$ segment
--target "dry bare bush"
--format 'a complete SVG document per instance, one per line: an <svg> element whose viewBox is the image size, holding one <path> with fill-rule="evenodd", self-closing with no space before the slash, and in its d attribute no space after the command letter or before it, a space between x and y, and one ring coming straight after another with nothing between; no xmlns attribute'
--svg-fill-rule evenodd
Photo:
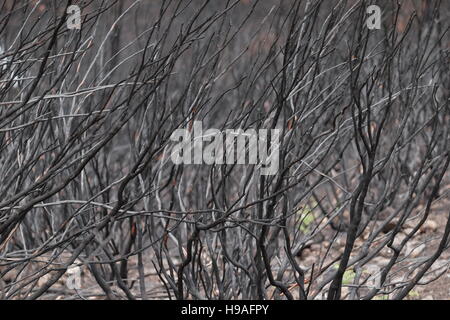
<svg viewBox="0 0 450 320"><path fill-rule="evenodd" d="M449 108L449 4L445 1L421 1L311 0L303 1L251 0L60 1L2 1L0 16L0 252L1 298L11 299L404 299L420 286L446 276L449 265ZM280 165L276 175L262 176L255 165L174 165L170 156L173 144L169 138L177 128L192 128L193 121L202 121L204 128L281 129ZM366 7L377 3L383 10L382 30L368 30ZM77 3L82 9L82 30L67 29L67 6ZM67 287L75 268L80 268L81 288Z"/></svg>

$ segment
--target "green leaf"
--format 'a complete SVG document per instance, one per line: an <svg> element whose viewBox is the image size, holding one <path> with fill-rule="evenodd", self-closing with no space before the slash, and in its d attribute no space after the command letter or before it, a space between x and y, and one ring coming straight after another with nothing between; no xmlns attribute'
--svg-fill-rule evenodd
<svg viewBox="0 0 450 320"><path fill-rule="evenodd" d="M347 285L352 284L355 278L356 274L353 270L348 270L344 272L342 284Z"/></svg>
<svg viewBox="0 0 450 320"><path fill-rule="evenodd" d="M417 291L411 290L408 294L409 299L410 298L417 299L421 296L420 295Z"/></svg>
<svg viewBox="0 0 450 320"><path fill-rule="evenodd" d="M309 228L312 223L314 222L315 218L313 212L310 207L309 205L306 205L298 210L297 209L297 213L300 217L299 216L300 225L299 223L299 228L301 232L305 233L309 232Z"/></svg>

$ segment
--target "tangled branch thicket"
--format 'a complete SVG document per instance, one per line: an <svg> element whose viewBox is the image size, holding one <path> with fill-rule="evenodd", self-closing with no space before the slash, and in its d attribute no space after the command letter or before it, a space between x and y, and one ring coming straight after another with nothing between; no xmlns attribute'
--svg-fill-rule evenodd
<svg viewBox="0 0 450 320"><path fill-rule="evenodd" d="M450 201L450 119L449 38L450 5L448 1L286 0L204 0L104 1L2 0L0 11L0 298L10 299L404 299L419 287L445 277L449 267ZM204 128L280 129L279 170L275 175L262 176L255 165L175 165L171 160L171 134L178 128L191 128L193 121L202 121ZM374 3L382 8L382 29L368 30L366 8ZM67 6L77 3L82 11L82 30L67 29ZM66 285L74 269L80 270L81 285L78 289Z"/></svg>

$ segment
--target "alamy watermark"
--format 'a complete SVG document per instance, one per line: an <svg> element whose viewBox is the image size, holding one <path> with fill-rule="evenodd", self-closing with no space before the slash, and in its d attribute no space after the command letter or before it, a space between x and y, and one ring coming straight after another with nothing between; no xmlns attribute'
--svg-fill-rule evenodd
<svg viewBox="0 0 450 320"><path fill-rule="evenodd" d="M273 175L277 173L279 166L280 129L249 129L245 130L239 129L228 129L224 131L217 129L210 129L204 130L203 125L201 121L194 121L189 129L177 129L171 134L170 140L178 143L172 148L171 157L172 161L176 164L198 164L215 165L226 164L238 164L257 165L261 175Z"/></svg>
<svg viewBox="0 0 450 320"><path fill-rule="evenodd" d="M370 30L381 29L381 8L377 5L371 5L367 7L366 12L369 15L366 21L366 25ZM81 8L77 5L72 5L67 8L68 19L67 17L67 29L74 29L81 30Z"/></svg>
<svg viewBox="0 0 450 320"><path fill-rule="evenodd" d="M66 282L66 287L70 290L78 290L82 288L81 267L79 266L72 266L67 269L67 272L68 276Z"/></svg>
<svg viewBox="0 0 450 320"><path fill-rule="evenodd" d="M371 30L377 29L377 30L381 29L381 9L379 6L375 5L370 5L367 9L366 11L369 16L366 21L367 28Z"/></svg>
<svg viewBox="0 0 450 320"><path fill-rule="evenodd" d="M68 19L67 17L67 28L70 29L75 29L80 30L81 28L81 8L77 5L72 5L67 8Z"/></svg>

